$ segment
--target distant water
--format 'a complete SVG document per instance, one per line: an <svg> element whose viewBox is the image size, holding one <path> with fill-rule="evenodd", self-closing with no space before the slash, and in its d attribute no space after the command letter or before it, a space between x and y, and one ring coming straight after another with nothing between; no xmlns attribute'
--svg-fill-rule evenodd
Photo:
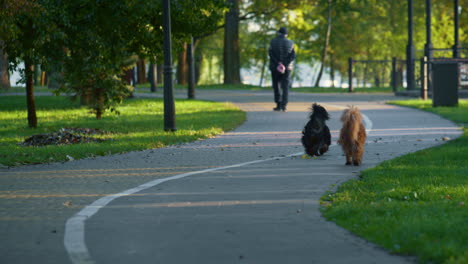
<svg viewBox="0 0 468 264"><path fill-rule="evenodd" d="M295 68L292 77L292 87L310 87L315 84L315 80L317 73L317 67L314 68L306 64L298 64ZM256 85L260 84L261 71L258 69L242 69L241 72L242 80L244 84ZM332 86L332 82L330 76L327 69L325 69L320 82L320 87L328 87ZM10 84L13 86L26 86L22 83L17 83L20 79L20 75L18 71L14 71L10 76ZM335 87L347 88L348 85L347 80L342 80L340 75L337 72L335 75ZM262 86L271 86L271 74L269 70L266 70ZM19 67L24 68L23 64L20 64Z"/></svg>
<svg viewBox="0 0 468 264"><path fill-rule="evenodd" d="M18 71L13 71L15 72L10 72L10 85L13 86L25 86L25 84L23 83L17 83L20 79L20 75ZM24 65L22 62L19 66L19 68L24 69Z"/></svg>

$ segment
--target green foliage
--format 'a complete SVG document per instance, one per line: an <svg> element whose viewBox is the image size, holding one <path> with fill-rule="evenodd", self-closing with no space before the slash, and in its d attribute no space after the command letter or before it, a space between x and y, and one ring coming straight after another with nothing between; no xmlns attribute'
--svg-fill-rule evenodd
<svg viewBox="0 0 468 264"><path fill-rule="evenodd" d="M162 0L130 0L116 1L110 0L96 1L92 0L72 1L46 0L5 0L0 3L0 38L5 42L5 50L9 55L13 66L16 67L17 62L27 60L34 64L41 63L43 68L61 72L64 83L63 90L81 96L92 95L90 107L99 119L106 109L111 109L125 97L129 95L129 89L120 78L128 65L128 58L135 54L153 60L158 57L162 58ZM224 0L203 0L185 1L171 1L172 29L175 46L187 40L190 35L200 35L213 31L221 20L225 9Z"/></svg>
<svg viewBox="0 0 468 264"><path fill-rule="evenodd" d="M415 107L437 113L465 125L463 136L443 145L410 154L385 162L378 166L363 172L360 179L347 182L338 188L337 193L330 193L322 197L322 211L326 218L333 221L359 235L384 247L394 253L416 255L421 263L468 263L467 226L468 212L466 208L466 197L468 197L468 169L466 165L468 158L468 104L468 100L460 100L460 107L442 107L432 108L430 101L411 100L407 101L393 102L402 105Z"/></svg>
<svg viewBox="0 0 468 264"><path fill-rule="evenodd" d="M350 57L359 60L371 59L376 60L389 60L393 57L405 60L407 40L407 1L379 0L358 1L342 0L332 0L332 24L330 44L328 52L329 58L325 63L328 68L332 68L343 76L347 76L348 65L346 60ZM240 34L241 64L243 68L260 72L267 57L266 49L270 40L279 26L285 26L289 28L289 36L296 44L297 62L314 65L320 58L326 32L327 18L327 0L303 1L282 1L262 0L260 1L242 1L240 8ZM432 27L432 40L435 48L451 48L453 44L453 0L448 0L432 1L433 10ZM370 64L357 68L357 74L356 78L367 83L371 80L377 85L385 85L389 84L391 63L385 64ZM414 0L414 40L417 58L422 57L425 41L425 0ZM460 43L468 43L468 19L467 12L468 0L460 0L459 4L461 8L460 21ZM204 56L209 56L211 60L222 62L222 46L217 45L215 49L200 49ZM300 77L306 75L314 75L317 70L312 68L312 72L295 73ZM446 52L434 52L435 56L451 56L451 51ZM214 46L213 39L206 39L207 45ZM396 65L400 71L404 68L404 64ZM223 39L221 31L217 38ZM206 44L202 42L201 47Z"/></svg>
<svg viewBox="0 0 468 264"><path fill-rule="evenodd" d="M0 38L4 44L2 48L9 56L10 68L14 69L22 61L28 61L34 64L45 63L47 55L51 54L52 46L50 40L56 33L54 32L55 26L50 20L49 12L47 10L47 1L35 0L5 0L0 3ZM23 82L25 81L24 70L22 73Z"/></svg>
<svg viewBox="0 0 468 264"><path fill-rule="evenodd" d="M66 161L68 155L76 159L163 147L169 145L192 141L211 137L236 127L245 120L246 115L231 104L225 103L206 102L193 100L177 100L176 107L178 112L177 125L178 130L171 133L163 131L164 116L162 99L137 99L125 100L119 109L122 111L120 115L106 115L99 121L89 116L85 108L65 97L57 97L41 96L36 99L38 108L38 118L43 125L33 130L26 127L21 120L25 118L24 103L24 96L0 96L0 164L11 166L25 164ZM31 135L51 133L65 127L72 128L94 128L109 132L96 137L107 140L101 143L84 143L72 145L52 145L41 147L26 147L17 145Z"/></svg>

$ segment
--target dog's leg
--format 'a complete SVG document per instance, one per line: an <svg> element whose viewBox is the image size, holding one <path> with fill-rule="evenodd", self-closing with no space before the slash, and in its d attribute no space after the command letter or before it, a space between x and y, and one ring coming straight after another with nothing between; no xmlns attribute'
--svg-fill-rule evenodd
<svg viewBox="0 0 468 264"><path fill-rule="evenodd" d="M361 123L360 130L358 135L358 139L356 142L356 148L355 152L354 165L357 166L361 165L364 152L364 148L366 137L365 129L363 125Z"/></svg>
<svg viewBox="0 0 468 264"><path fill-rule="evenodd" d="M356 166L360 166L361 162L356 158L354 158L353 161L353 165Z"/></svg>
<svg viewBox="0 0 468 264"><path fill-rule="evenodd" d="M353 156L353 164L354 166L358 166L361 165L362 161L362 158L364 150L362 145L357 143L355 152Z"/></svg>
<svg viewBox="0 0 468 264"><path fill-rule="evenodd" d="M351 165L352 163L352 153L350 151L346 151L346 161L345 165Z"/></svg>

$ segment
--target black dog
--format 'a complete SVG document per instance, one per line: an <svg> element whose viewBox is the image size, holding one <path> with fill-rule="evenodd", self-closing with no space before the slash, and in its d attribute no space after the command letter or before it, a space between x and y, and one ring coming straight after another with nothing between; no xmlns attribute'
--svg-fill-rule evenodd
<svg viewBox="0 0 468 264"><path fill-rule="evenodd" d="M331 136L330 131L326 123L329 118L328 112L321 106L315 103L312 106L312 111L310 115L310 119L304 128L302 132L302 138L301 140L306 152L309 156L320 156L324 154L328 149L331 144Z"/></svg>

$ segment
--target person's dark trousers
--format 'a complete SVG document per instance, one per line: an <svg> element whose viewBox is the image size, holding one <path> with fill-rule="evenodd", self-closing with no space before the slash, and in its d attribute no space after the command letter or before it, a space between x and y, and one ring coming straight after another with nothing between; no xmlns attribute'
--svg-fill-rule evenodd
<svg viewBox="0 0 468 264"><path fill-rule="evenodd" d="M291 71L288 70L283 74L280 73L275 70L276 71L272 71L272 85L274 92L274 100L277 105L276 109L285 111L288 103L288 94L290 83L290 77Z"/></svg>

